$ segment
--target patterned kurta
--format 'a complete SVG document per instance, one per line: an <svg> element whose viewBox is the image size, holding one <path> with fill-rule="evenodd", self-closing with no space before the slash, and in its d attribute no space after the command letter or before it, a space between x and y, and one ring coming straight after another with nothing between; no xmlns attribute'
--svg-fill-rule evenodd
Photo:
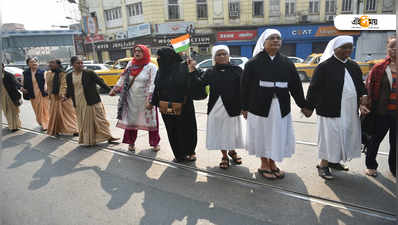
<svg viewBox="0 0 398 225"><path fill-rule="evenodd" d="M154 89L154 81L156 76L157 70L157 66L152 63L148 63L137 76L132 86L129 90L127 98L127 103L125 103L123 108L122 119L117 122L117 127L129 130L144 130L153 131L158 130L157 112L157 108L155 106L152 110L148 110L145 108L147 103L151 101L152 96ZM123 87L125 77L123 74L120 78L116 85L116 88L120 88ZM130 66L131 62L127 65ZM132 78L130 75L130 81Z"/></svg>

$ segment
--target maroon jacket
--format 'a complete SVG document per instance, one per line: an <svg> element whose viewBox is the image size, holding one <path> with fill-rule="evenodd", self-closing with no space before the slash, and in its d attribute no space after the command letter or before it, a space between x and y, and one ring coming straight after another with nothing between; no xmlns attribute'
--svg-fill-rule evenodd
<svg viewBox="0 0 398 225"><path fill-rule="evenodd" d="M391 59L388 55L383 62L378 63L374 65L369 74L366 81L366 87L368 90L368 94L369 98L373 101L377 101L379 97L381 81L385 73L387 66L391 63Z"/></svg>

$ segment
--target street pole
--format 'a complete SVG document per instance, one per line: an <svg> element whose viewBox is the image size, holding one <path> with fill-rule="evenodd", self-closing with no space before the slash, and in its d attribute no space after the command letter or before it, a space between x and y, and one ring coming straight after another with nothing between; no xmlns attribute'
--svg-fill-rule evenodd
<svg viewBox="0 0 398 225"><path fill-rule="evenodd" d="M92 38L91 42L92 48L93 60L95 64L97 61L95 46L94 40L95 34L93 33L89 35L91 35L91 40Z"/></svg>

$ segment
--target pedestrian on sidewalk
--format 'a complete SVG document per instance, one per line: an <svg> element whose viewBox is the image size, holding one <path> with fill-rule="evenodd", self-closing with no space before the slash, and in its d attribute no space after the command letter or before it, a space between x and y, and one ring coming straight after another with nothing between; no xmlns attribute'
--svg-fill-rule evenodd
<svg viewBox="0 0 398 225"><path fill-rule="evenodd" d="M152 99L151 105L158 106L165 124L169 141L175 157L174 162L195 161L196 159L195 149L197 144L197 127L194 106L190 88L193 80L189 73L187 64L171 47L164 47L157 52L159 69L155 81L155 88Z"/></svg>
<svg viewBox="0 0 398 225"><path fill-rule="evenodd" d="M13 74L9 73L4 70L4 64L2 64L2 68L3 74L2 79L0 82L0 91L1 97L0 99L1 109L4 113L8 124L8 129L13 132L18 131L21 127L21 122L19 116L20 111L19 107L22 103L21 94L19 91L23 86L18 82Z"/></svg>
<svg viewBox="0 0 398 225"><path fill-rule="evenodd" d="M78 133L76 113L71 99L65 99L67 86L66 83L66 74L64 71L60 60L49 60L49 66L50 70L45 72L46 83L50 101L50 106L49 113L50 111L49 123L47 133L52 136L55 136L61 134L72 134L78 137Z"/></svg>
<svg viewBox="0 0 398 225"><path fill-rule="evenodd" d="M43 131L47 131L48 127L49 119L49 99L45 84L45 80L44 71L38 68L38 58L27 58L26 62L29 68L23 72L23 88L22 90L24 94L24 99L30 100L33 109L36 116L37 121Z"/></svg>
<svg viewBox="0 0 398 225"><path fill-rule="evenodd" d="M119 91L121 94L118 105L118 121L116 126L125 130L123 139L123 143L129 144L129 151L135 152L135 142L137 138L137 130L145 130L149 132L149 144L155 152L160 150L159 141L160 143L158 116L157 108L150 105L154 89L154 81L156 77L157 70L157 66L151 62L150 50L145 45L138 45L133 48L134 54L134 58L128 64L125 70L120 77L117 83L108 95L115 96Z"/></svg>
<svg viewBox="0 0 398 225"><path fill-rule="evenodd" d="M339 163L342 161L346 162L354 158L359 158L361 154L361 128L358 110L360 107L361 113L365 114L370 111L366 108L367 98L367 92L362 79L362 73L357 63L349 58L353 50L353 38L350 36L338 36L329 42L321 58L321 62L315 69L307 94L307 100L309 103L309 109L304 109L303 112L309 118L315 108L318 115L318 143L320 163L317 167L319 176L329 180L334 178L329 168L338 170L347 171L348 167Z"/></svg>
<svg viewBox="0 0 398 225"><path fill-rule="evenodd" d="M196 70L194 60L189 65L189 70L194 77L200 77L203 86L210 85L210 94L207 113L208 112L206 146L208 150L221 150L222 156L221 162L219 166L223 169L227 169L230 165L228 155L230 156L235 164L242 164L242 160L234 149L243 149L245 146L242 131L242 126L240 98L240 80L242 73L242 69L238 66L230 65L230 52L228 47L224 45L217 45L212 48L212 55L213 67L205 71L200 71Z"/></svg>
<svg viewBox="0 0 398 225"><path fill-rule="evenodd" d="M380 144L389 130L389 136L390 148L388 161L390 170L393 175L396 176L396 129L398 105L397 102L397 95L396 90L398 89L396 57L396 38L394 37L389 40L387 44L387 56L384 61L375 65L370 72L366 82L366 86L368 91L370 102L369 108L372 109L371 116L374 118L372 120L375 125L375 129L369 143L366 158L366 165L367 169L366 174L370 176L376 177L378 164L376 158Z"/></svg>
<svg viewBox="0 0 398 225"><path fill-rule="evenodd" d="M282 40L281 33L275 29L268 29L263 32L258 40L253 53L253 58L246 63L241 82L241 101L244 118L247 119L246 147L250 155L254 155L261 158L261 168L258 169L259 174L268 179L280 179L285 176L285 172L279 169L275 162L281 162L284 158L293 156L295 149L295 137L292 122L290 97L293 97L297 105L301 108L305 107L307 104L304 97L303 87L298 74L294 65L287 57L279 52L282 45Z"/></svg>
<svg viewBox="0 0 398 225"><path fill-rule="evenodd" d="M104 82L94 71L83 69L84 67L82 60L76 56L71 57L71 64L74 70L66 75L67 88L66 97L72 99L76 112L79 131L79 144L89 146L93 146L97 143L107 141L111 144L119 139L114 137L111 134L108 120L106 119L105 110L98 93L97 86L98 85L109 91L111 90Z"/></svg>

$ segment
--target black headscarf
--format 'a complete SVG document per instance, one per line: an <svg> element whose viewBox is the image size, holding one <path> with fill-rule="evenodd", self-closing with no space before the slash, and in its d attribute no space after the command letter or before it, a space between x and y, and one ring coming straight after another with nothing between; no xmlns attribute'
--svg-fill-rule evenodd
<svg viewBox="0 0 398 225"><path fill-rule="evenodd" d="M56 62L58 66L56 69L52 70L50 70L54 73L53 82L53 87L52 94L57 95L59 94L60 90L60 73L64 71L63 70L61 63L60 65L60 62L56 61Z"/></svg>
<svg viewBox="0 0 398 225"><path fill-rule="evenodd" d="M175 50L169 47L165 47L160 49L159 49L157 53L158 57L157 61L159 66L159 74L161 75L165 73L170 72L176 65L177 64L182 62L183 61L181 56L174 51Z"/></svg>

